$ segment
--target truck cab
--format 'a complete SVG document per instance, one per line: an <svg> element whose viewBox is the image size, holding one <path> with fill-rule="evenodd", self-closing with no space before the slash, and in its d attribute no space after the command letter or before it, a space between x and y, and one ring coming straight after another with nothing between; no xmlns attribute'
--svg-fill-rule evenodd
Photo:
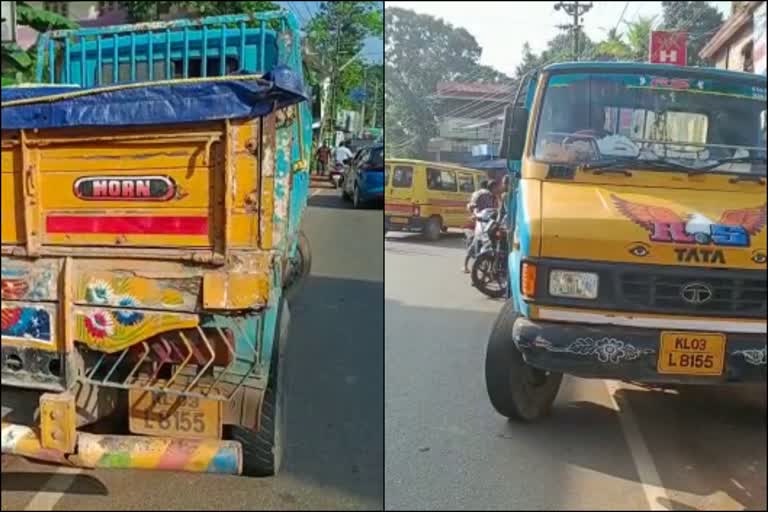
<svg viewBox="0 0 768 512"><path fill-rule="evenodd" d="M553 64L537 72L521 88L515 105L507 111L503 147L515 185L510 204L509 296L490 337L486 360L486 383L491 402L498 412L513 419L534 420L549 412L564 374L665 385L732 384L766 381L766 84L763 76L721 70L649 64L580 62Z"/></svg>

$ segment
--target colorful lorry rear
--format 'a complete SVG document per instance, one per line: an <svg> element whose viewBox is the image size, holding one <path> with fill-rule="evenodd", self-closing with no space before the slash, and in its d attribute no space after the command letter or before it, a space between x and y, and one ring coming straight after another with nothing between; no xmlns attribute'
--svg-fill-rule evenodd
<svg viewBox="0 0 768 512"><path fill-rule="evenodd" d="M764 76L719 70L633 63L562 63L543 68L517 96L523 99L507 112L504 145L514 183L509 263L511 294L497 320L489 342L486 363L486 380L491 403L503 416L531 420L548 413L564 374L662 385L762 383L766 382L766 85Z"/></svg>
<svg viewBox="0 0 768 512"><path fill-rule="evenodd" d="M287 287L308 270L308 247L300 229L308 191L307 165L311 135L311 121L303 79L298 25L293 16L282 11L257 14L49 33L42 37L39 78L49 85L2 90L2 452L78 466L160 469L269 475L279 471L284 441L283 358L288 322ZM107 434L91 433L89 427L109 417Z"/></svg>

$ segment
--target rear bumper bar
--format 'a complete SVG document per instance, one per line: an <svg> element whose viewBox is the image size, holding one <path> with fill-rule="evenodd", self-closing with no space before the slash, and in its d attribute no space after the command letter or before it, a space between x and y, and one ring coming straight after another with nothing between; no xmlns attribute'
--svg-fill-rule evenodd
<svg viewBox="0 0 768 512"><path fill-rule="evenodd" d="M239 442L204 439L182 439L163 437L155 437L111 435L97 435L78 431L74 453L69 454L42 446L39 429L8 423L2 423L2 453L15 455L72 466L88 468L143 469L230 474L239 475L242 471L242 447Z"/></svg>

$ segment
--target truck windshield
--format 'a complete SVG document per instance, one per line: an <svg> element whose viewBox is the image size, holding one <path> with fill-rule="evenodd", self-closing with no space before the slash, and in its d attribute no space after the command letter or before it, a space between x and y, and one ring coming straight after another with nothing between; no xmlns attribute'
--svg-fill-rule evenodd
<svg viewBox="0 0 768 512"><path fill-rule="evenodd" d="M554 163L598 164L602 162L617 162L660 170L675 170L686 169L704 172L746 173L766 176L766 87L757 82L750 84L720 79L609 73L554 74L548 80L538 124L533 154L537 160Z"/></svg>

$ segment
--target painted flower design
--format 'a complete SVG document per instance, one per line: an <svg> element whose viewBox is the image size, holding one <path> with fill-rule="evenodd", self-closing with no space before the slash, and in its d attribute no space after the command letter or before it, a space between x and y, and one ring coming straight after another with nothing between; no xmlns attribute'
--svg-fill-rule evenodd
<svg viewBox="0 0 768 512"><path fill-rule="evenodd" d="M126 310L120 310L115 312L115 317L118 323L125 326L131 326L143 321L144 315L138 311ZM117 301L117 305L124 307L134 307L138 305L136 300L130 296L120 296Z"/></svg>
<svg viewBox="0 0 768 512"><path fill-rule="evenodd" d="M596 345L595 350L598 360L604 363L609 361L612 363L616 364L626 357L626 352L624 346L624 342L613 338L604 338L606 339L599 340Z"/></svg>
<svg viewBox="0 0 768 512"><path fill-rule="evenodd" d="M87 331L93 338L100 339L110 336L114 333L114 320L109 312L98 310L87 315L84 321Z"/></svg>
<svg viewBox="0 0 768 512"><path fill-rule="evenodd" d="M111 285L105 281L99 280L90 283L87 288L86 295L88 302L96 304L110 304L113 297L113 291Z"/></svg>

